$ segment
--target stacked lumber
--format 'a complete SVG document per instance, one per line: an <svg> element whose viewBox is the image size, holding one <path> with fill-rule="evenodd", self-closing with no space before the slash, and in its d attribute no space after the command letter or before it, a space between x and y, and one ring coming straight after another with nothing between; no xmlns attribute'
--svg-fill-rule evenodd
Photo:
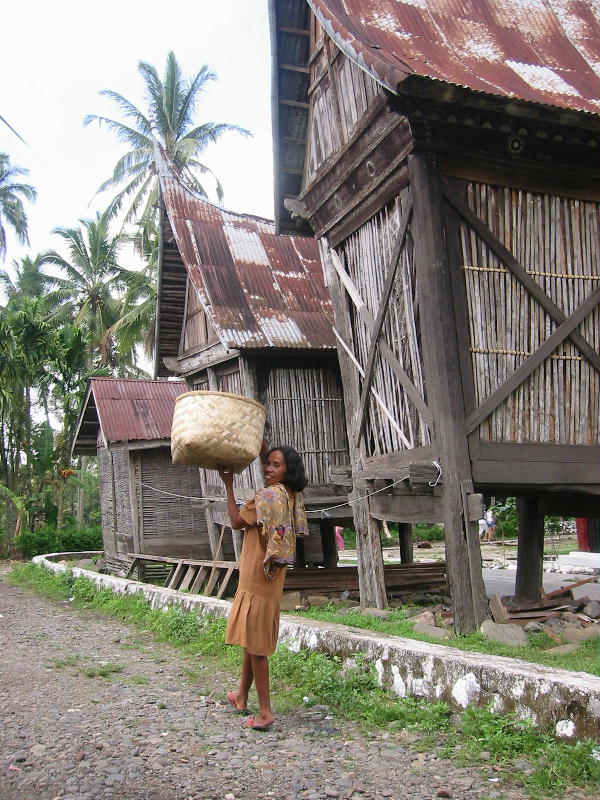
<svg viewBox="0 0 600 800"><path fill-rule="evenodd" d="M520 625L526 625L531 622L543 623L551 619L563 618L569 620L575 613L580 621L585 623L587 619L585 615L577 613L584 603L581 599L575 599L572 589L596 580L593 576L549 592L542 592L539 601L517 602L512 598L500 598L497 594L490 597L490 609L494 621L499 624L508 623Z"/></svg>
<svg viewBox="0 0 600 800"><path fill-rule="evenodd" d="M298 569L288 570L285 581L285 590L311 590L329 594L345 591L357 592L359 588L358 581L358 568L354 566L345 566L334 568L326 568ZM388 592L418 589L423 590L435 588L444 588L446 584L446 567L445 562L434 561L405 564L389 565L384 565L385 584Z"/></svg>

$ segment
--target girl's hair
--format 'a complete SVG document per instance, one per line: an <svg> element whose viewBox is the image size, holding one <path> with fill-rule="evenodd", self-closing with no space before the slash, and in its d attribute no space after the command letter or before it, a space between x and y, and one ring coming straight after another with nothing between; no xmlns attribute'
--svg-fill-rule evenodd
<svg viewBox="0 0 600 800"><path fill-rule="evenodd" d="M309 482L306 476L303 462L297 451L289 445L279 445L271 448L264 457L265 461L272 452L279 451L283 454L286 464L286 475L282 483L294 491L301 492L307 486Z"/></svg>

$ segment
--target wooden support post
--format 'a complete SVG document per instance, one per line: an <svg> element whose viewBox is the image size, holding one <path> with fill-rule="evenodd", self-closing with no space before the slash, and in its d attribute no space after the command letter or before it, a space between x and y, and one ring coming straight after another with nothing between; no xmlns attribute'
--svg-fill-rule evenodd
<svg viewBox="0 0 600 800"><path fill-rule="evenodd" d="M414 559L412 529L412 525L408 523L398 523L399 537L399 546L401 563L413 563Z"/></svg>
<svg viewBox="0 0 600 800"><path fill-rule="evenodd" d="M370 515L369 499L362 499L367 493L360 490L353 490L352 498L359 501L353 505L354 526L356 531L360 602L362 607L375 607L383 609L387 604L383 559L378 524ZM361 449L357 444L356 432L358 428L357 412L361 393L356 368L349 356L342 347L338 352L342 383L344 389L346 424L350 446L350 458L353 471L362 467ZM352 347L353 338L344 291L340 284L340 280L330 260L329 248L326 239L320 240L322 260L325 273L325 282L329 289L332 300L336 328L346 343Z"/></svg>
<svg viewBox="0 0 600 800"><path fill-rule="evenodd" d="M409 156L409 174L412 188L414 257L416 262L417 284L428 405L432 411L435 423L434 448L443 469L443 503L446 544L446 561L456 630L460 634L474 632L489 613L482 572L477 523L469 521L468 494L473 491L471 468L465 426L465 412L455 311L445 239L444 213L437 169L433 156L417 152Z"/></svg>
<svg viewBox="0 0 600 800"><path fill-rule="evenodd" d="M518 521L518 539L517 566L515 588L515 600L519 602L537 601L541 600L542 592L542 584L544 537L544 515L538 512L538 497L517 497L516 506Z"/></svg>
<svg viewBox="0 0 600 800"><path fill-rule="evenodd" d="M334 526L333 522L326 520L320 520L319 525L323 554L324 568L334 568L337 566L338 558L337 548L335 543Z"/></svg>
<svg viewBox="0 0 600 800"><path fill-rule="evenodd" d="M387 604L383 558L380 540L379 527L377 521L370 516L368 501L361 499L367 492L357 491L353 493L354 499L359 500L353 506L354 517L356 532L356 541L360 602L361 607L385 608Z"/></svg>

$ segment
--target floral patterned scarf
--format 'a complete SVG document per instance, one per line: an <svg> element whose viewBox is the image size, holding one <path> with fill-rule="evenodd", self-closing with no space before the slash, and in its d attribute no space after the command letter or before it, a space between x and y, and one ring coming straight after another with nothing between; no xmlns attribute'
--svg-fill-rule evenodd
<svg viewBox="0 0 600 800"><path fill-rule="evenodd" d="M301 492L289 492L283 484L276 484L259 490L256 495L255 502L258 523L262 525L262 532L267 538L266 554L263 562L263 566L267 579L272 580L277 574L280 568L293 564L295 555L295 544L296 536L306 536L308 525L302 496Z"/></svg>

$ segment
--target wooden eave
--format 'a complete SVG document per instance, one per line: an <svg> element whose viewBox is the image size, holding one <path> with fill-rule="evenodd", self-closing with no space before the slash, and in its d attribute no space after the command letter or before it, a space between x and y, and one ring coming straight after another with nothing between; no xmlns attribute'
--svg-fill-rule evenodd
<svg viewBox="0 0 600 800"><path fill-rule="evenodd" d="M308 95L309 79L310 31L311 12L306 0L288 0L284 3L269 0L269 16L272 58L272 92L271 96L274 163L275 220L277 233L310 234L310 229L304 221L293 219L284 204L286 200L295 200L301 191L303 178L309 108Z"/></svg>

